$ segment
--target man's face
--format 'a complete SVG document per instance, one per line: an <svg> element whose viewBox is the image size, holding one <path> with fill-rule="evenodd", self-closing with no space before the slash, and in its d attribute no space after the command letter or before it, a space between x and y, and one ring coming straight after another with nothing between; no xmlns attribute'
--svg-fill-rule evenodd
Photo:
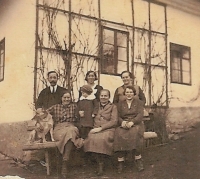
<svg viewBox="0 0 200 179"><path fill-rule="evenodd" d="M51 86L55 86L57 84L58 78L56 73L50 73L48 77L48 80Z"/></svg>

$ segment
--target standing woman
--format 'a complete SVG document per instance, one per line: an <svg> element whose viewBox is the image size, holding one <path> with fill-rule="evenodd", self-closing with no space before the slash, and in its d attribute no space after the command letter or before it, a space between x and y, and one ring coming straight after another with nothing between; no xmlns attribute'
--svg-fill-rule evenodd
<svg viewBox="0 0 200 179"><path fill-rule="evenodd" d="M82 147L83 143L83 139L79 138L79 133L78 129L75 125L77 121L75 114L76 110L77 107L75 103L72 103L71 93L69 92L64 92L61 98L61 104L57 104L49 108L48 111L51 114L54 121L54 130L53 135L55 140L58 141L57 144L58 149L60 152L62 156L62 168L61 172L62 178L66 178L68 173L67 168L68 162L69 164L69 159L71 152L74 147L74 146L78 148Z"/></svg>
<svg viewBox="0 0 200 179"><path fill-rule="evenodd" d="M140 171L144 170L143 164L140 151L143 144L144 124L142 120L143 118L143 106L142 102L138 99L133 97L137 94L133 86L127 86L125 89L124 94L126 98L125 100L119 103L118 104L118 112L119 118L118 116L120 126L116 129L115 133L114 144L114 151L116 152L118 159L118 173L121 173L123 169L123 164L125 160L125 155L126 153L131 151L134 157L134 158L138 171Z"/></svg>
<svg viewBox="0 0 200 179"><path fill-rule="evenodd" d="M99 176L103 174L104 161L106 156L111 156L113 153L113 145L115 128L117 124L118 116L117 107L109 101L110 95L110 91L106 89L102 89L100 93L100 101L98 105L98 109L97 114L94 119L94 127L90 132L84 142L84 151L87 152L92 152L96 159L98 164L98 171L97 175L99 175Z"/></svg>
<svg viewBox="0 0 200 179"><path fill-rule="evenodd" d="M120 102L121 101L125 100L126 98L124 94L124 89L125 91L126 86L133 85L136 91L136 95L133 97L138 98L143 102L143 106L144 104L145 106L146 100L145 96L142 90L139 86L135 85L132 84L133 80L133 76L131 72L127 71L123 71L120 76L121 76L121 78L124 84L116 89L116 90L114 94L113 103L116 104Z"/></svg>
<svg viewBox="0 0 200 179"><path fill-rule="evenodd" d="M96 72L92 71L88 71L86 74L85 81L87 81L87 85L89 85L92 89L93 93L92 91L91 96L93 99L97 99L99 102L99 98L100 92L103 88L103 87L97 84L95 84L96 79L97 81L97 76ZM81 96L81 91L79 91L79 99Z"/></svg>

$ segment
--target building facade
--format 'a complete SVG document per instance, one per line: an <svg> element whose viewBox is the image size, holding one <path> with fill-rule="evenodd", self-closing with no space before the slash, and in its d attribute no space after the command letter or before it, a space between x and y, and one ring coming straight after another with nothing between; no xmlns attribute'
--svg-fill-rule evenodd
<svg viewBox="0 0 200 179"><path fill-rule="evenodd" d="M22 121L30 119L33 114L34 104L41 89L47 86L46 75L47 71L52 70L56 70L59 75L59 84L73 90L74 100L77 100L79 87L85 83L84 78L87 71L92 70L96 71L98 75L98 81L103 87L109 89L113 95L116 88L122 84L119 74L125 70L131 71L134 75L134 83L140 86L143 90L147 99L146 107L148 108L155 104L160 108L167 109L167 118L169 127L190 126L195 122L199 120L200 112L198 112L200 101L199 95L200 83L199 77L200 73L198 69L200 56L199 50L200 44L200 37L199 33L200 25L199 1L195 0L175 1L158 0L154 1L134 0L46 0L32 0L28 2L21 0L16 1L13 0L1 1L0 22L0 48L1 54L0 75L0 84L1 92L0 104L1 122L5 122Z"/></svg>

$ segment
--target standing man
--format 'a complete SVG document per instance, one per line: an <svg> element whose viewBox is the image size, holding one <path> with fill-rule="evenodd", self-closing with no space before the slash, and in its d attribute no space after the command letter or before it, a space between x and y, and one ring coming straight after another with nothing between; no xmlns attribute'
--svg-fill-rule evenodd
<svg viewBox="0 0 200 179"><path fill-rule="evenodd" d="M36 103L35 106L36 109L41 108L45 109L45 110L52 106L56 104L61 103L61 97L63 93L67 91L68 90L64 88L57 85L58 78L58 74L54 71L49 71L47 75L48 78L47 78L50 84L50 86L42 90L39 95Z"/></svg>

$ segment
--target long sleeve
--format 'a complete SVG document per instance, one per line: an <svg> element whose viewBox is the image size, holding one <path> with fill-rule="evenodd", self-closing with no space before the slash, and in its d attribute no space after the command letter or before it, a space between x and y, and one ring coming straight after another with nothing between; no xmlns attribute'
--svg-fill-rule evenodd
<svg viewBox="0 0 200 179"><path fill-rule="evenodd" d="M138 124L139 123L143 120L144 108L142 102L139 101L137 105L138 105L138 112L135 118L133 118L132 122L134 122L134 124Z"/></svg>
<svg viewBox="0 0 200 179"><path fill-rule="evenodd" d="M118 89L118 87L115 91L113 99L113 104L117 104L119 101Z"/></svg>
<svg viewBox="0 0 200 179"><path fill-rule="evenodd" d="M122 108L121 104L120 102L117 106L118 112L118 123L120 126L123 121L123 119L121 117L121 109L122 111L121 106Z"/></svg>
<svg viewBox="0 0 200 179"><path fill-rule="evenodd" d="M45 92L41 91L35 104L35 109L42 108L44 104L43 103L44 99L42 98L44 98L44 94L43 93Z"/></svg>

